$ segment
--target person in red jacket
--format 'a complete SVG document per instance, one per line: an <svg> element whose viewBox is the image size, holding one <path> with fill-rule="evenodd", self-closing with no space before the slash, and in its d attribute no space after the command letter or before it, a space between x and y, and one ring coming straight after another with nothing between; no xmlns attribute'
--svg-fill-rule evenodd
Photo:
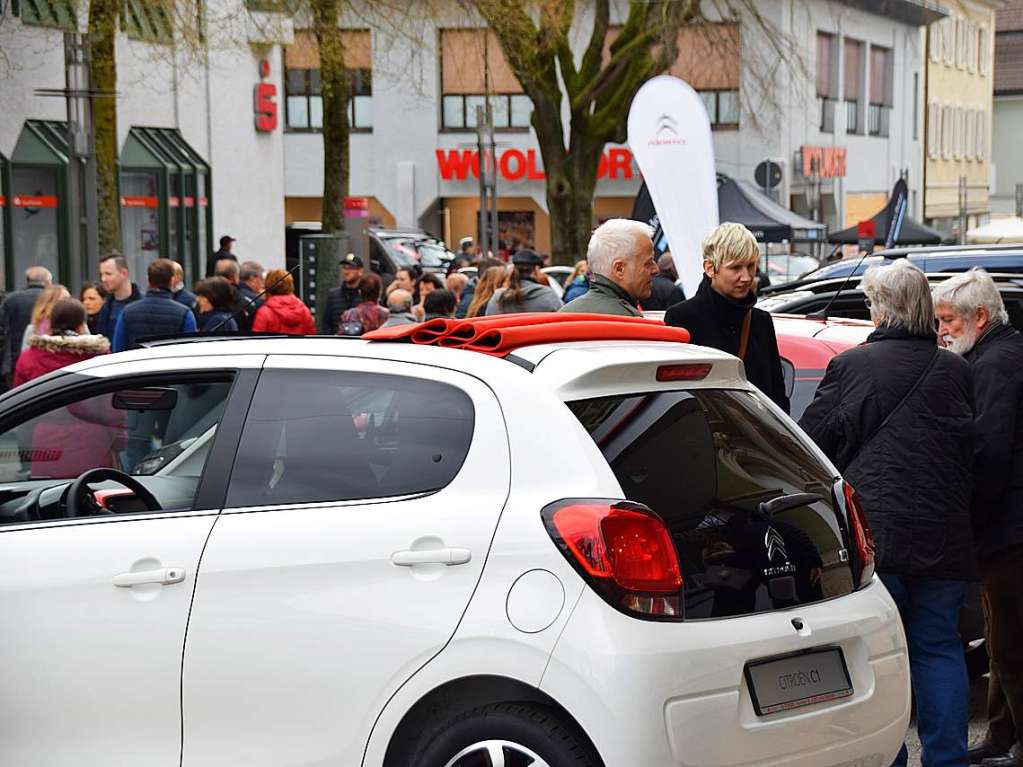
<svg viewBox="0 0 1023 767"><path fill-rule="evenodd" d="M60 368L109 352L109 341L102 335L88 335L86 310L81 302L72 298L63 298L55 303L51 312L48 333L44 335L35 334L28 337L26 349L19 356L12 383L16 386Z"/></svg>
<svg viewBox="0 0 1023 767"><path fill-rule="evenodd" d="M267 296L265 303L257 310L253 321L252 330L258 332L281 333L295 335L316 335L316 329L310 311L301 300L294 295L294 284L292 276L283 270L276 269L268 271L264 279Z"/></svg>
<svg viewBox="0 0 1023 767"><path fill-rule="evenodd" d="M31 422L31 432L21 435L31 447L30 474L32 478L72 478L89 469L101 467L119 468L118 452L126 444L124 414L110 407L110 394L75 402L48 412ZM79 300L68 298L57 301L51 311L49 332L44 335L32 334L18 359L13 384L18 385L56 370L109 352L110 343L104 336L87 334L87 312Z"/></svg>

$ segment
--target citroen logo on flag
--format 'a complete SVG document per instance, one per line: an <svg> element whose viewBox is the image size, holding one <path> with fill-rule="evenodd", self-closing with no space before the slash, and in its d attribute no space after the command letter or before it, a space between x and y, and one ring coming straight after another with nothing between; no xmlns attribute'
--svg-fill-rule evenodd
<svg viewBox="0 0 1023 767"><path fill-rule="evenodd" d="M779 555L782 562L788 561L788 557L784 540L780 534L775 528L768 526L764 541L768 560L773 563Z"/></svg>
<svg viewBox="0 0 1023 767"><path fill-rule="evenodd" d="M678 133L677 121L669 115L665 113L662 113L657 120L656 134L659 136L663 133L667 132L677 137Z"/></svg>

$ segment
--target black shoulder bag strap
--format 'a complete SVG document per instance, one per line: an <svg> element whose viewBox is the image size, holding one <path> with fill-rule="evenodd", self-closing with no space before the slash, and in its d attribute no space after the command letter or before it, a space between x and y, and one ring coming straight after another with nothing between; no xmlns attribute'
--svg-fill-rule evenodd
<svg viewBox="0 0 1023 767"><path fill-rule="evenodd" d="M925 367L904 395L889 412L883 420L869 435L862 443L850 461L846 464L846 468L843 473L848 472L852 466L878 434L884 429L917 389L932 368L941 352L940 348L936 346L934 352Z"/></svg>

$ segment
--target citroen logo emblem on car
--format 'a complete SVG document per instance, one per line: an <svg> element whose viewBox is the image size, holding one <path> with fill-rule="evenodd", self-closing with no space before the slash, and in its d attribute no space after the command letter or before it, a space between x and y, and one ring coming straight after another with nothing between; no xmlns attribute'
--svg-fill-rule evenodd
<svg viewBox="0 0 1023 767"><path fill-rule="evenodd" d="M788 557L784 540L780 534L775 528L768 526L764 541L768 560L773 563L779 555L782 561L788 561Z"/></svg>

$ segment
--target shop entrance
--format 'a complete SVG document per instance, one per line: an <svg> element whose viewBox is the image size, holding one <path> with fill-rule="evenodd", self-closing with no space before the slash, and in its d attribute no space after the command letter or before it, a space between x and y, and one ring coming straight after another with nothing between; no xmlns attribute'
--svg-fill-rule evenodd
<svg viewBox="0 0 1023 767"><path fill-rule="evenodd" d="M6 286L9 290L17 287L28 266L38 265L48 268L56 281L67 280L68 269L67 180L68 148L66 134L66 124L62 122L28 120L24 125L15 148L8 171L10 181L8 218L10 225L11 254L6 260Z"/></svg>
<svg viewBox="0 0 1023 767"><path fill-rule="evenodd" d="M123 252L132 275L144 274L149 263L157 257L171 258L183 264L186 285L190 285L201 275L211 249L210 168L175 129L134 127L130 131L121 154L121 192Z"/></svg>

